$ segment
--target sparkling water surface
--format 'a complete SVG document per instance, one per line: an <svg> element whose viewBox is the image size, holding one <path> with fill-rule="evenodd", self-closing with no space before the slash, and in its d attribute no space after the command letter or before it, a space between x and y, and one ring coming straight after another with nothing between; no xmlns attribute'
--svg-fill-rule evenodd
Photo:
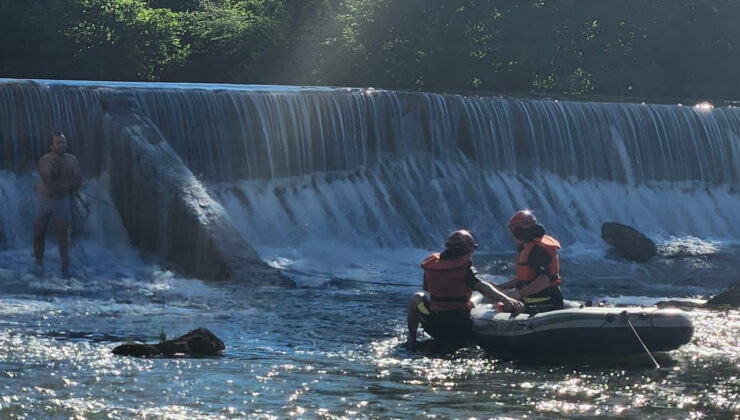
<svg viewBox="0 0 740 420"><path fill-rule="evenodd" d="M131 255L83 269L77 266L75 278L62 280L51 268L55 263L53 247L44 275L28 274L29 258L18 250L1 254L0 280L5 286L0 297L0 418L135 418L158 419L243 418L531 418L614 416L637 418L731 418L740 415L739 312L690 309L696 328L694 340L680 350L657 356L662 368L654 370L647 356L621 360L580 360L542 363L507 361L473 346L447 355L405 351L405 305L414 288L337 281L318 287L318 279L296 278L307 287L295 289L267 288L250 289L236 284L212 284L186 279ZM157 342L162 332L171 338L198 327L208 328L224 341L227 348L221 357L144 359L113 356L111 349L125 341ZM582 297L602 290L574 280L570 295ZM680 294L691 290L691 285L672 286ZM661 299L647 294L642 303ZM499 260L482 258L494 267ZM97 255L106 251L91 249L87 253ZM405 278L410 286L419 278Z"/></svg>

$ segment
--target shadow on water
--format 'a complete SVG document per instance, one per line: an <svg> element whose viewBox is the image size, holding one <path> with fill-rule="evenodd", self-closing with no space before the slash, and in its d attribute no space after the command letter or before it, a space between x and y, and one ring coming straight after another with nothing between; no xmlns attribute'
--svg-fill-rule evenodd
<svg viewBox="0 0 740 420"><path fill-rule="evenodd" d="M403 356L403 352L410 356L448 357L454 358L459 357L472 357L481 355L481 349L469 342L461 341L448 341L432 339L418 340L411 349L407 349L404 345L400 345L397 351L400 351L399 356Z"/></svg>
<svg viewBox="0 0 740 420"><path fill-rule="evenodd" d="M578 370L600 372L606 369L622 369L640 371L654 370L656 367L649 355L645 354L626 356L591 356L563 357L555 358L546 356L512 359L504 357L500 360L509 361L522 368L533 367L541 368L545 367L580 368ZM661 369L670 369L680 364L668 353L651 353L658 363ZM488 357L495 357L495 354L493 354Z"/></svg>

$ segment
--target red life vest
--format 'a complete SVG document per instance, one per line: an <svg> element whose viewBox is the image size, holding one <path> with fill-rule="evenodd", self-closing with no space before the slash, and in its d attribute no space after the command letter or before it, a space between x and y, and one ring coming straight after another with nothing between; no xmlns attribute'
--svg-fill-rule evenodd
<svg viewBox="0 0 740 420"><path fill-rule="evenodd" d="M516 277L518 281L516 285L517 288L523 287L536 279L538 273L528 263L529 256L531 251L535 245L542 247L548 254L551 257L549 265L547 268L547 274L550 278L551 282L551 287L558 286L561 282L561 278L559 274L559 265L558 250L561 247L559 242L554 238L548 235L545 235L540 238L537 238L525 243L523 248L519 252L517 256L517 262Z"/></svg>
<svg viewBox="0 0 740 420"><path fill-rule="evenodd" d="M473 290L464 282L468 270L473 264L469 253L455 259L440 259L440 253L433 253L422 262L421 266L424 270L424 284L431 297L430 310L435 311L468 310L472 308L470 299Z"/></svg>

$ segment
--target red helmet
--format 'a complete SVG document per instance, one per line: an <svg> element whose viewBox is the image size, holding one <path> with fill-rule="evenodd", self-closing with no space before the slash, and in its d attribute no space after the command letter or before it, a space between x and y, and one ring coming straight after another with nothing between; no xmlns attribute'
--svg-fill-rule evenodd
<svg viewBox="0 0 740 420"><path fill-rule="evenodd" d="M511 217L508 224L508 228L511 233L517 228L523 228L525 229L534 226L537 222L535 217L530 210L526 209L517 212Z"/></svg>
<svg viewBox="0 0 740 420"><path fill-rule="evenodd" d="M465 247L469 252L473 252L477 246L474 238L470 232L466 230L457 230L449 235L445 242L445 247L448 248L459 246Z"/></svg>

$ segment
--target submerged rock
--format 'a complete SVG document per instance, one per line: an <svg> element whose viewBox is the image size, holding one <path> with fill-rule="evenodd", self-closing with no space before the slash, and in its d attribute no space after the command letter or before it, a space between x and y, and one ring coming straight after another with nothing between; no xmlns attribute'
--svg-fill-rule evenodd
<svg viewBox="0 0 740 420"><path fill-rule="evenodd" d="M727 306L736 307L736 308L740 307L740 283L731 286L726 290L718 294L707 301L706 306L710 307Z"/></svg>
<svg viewBox="0 0 740 420"><path fill-rule="evenodd" d="M607 243L614 246L619 255L627 259L639 262L646 262L657 254L657 247L655 243L637 230L629 226L614 222L607 222L602 225L601 232L602 239Z"/></svg>
<svg viewBox="0 0 740 420"><path fill-rule="evenodd" d="M168 357L184 355L185 356L209 356L216 355L222 352L225 348L224 342L208 330L204 328L199 328L189 332L182 336L172 340L167 340L155 345L132 343L120 345L113 349L114 354L119 355L141 357L163 356Z"/></svg>

